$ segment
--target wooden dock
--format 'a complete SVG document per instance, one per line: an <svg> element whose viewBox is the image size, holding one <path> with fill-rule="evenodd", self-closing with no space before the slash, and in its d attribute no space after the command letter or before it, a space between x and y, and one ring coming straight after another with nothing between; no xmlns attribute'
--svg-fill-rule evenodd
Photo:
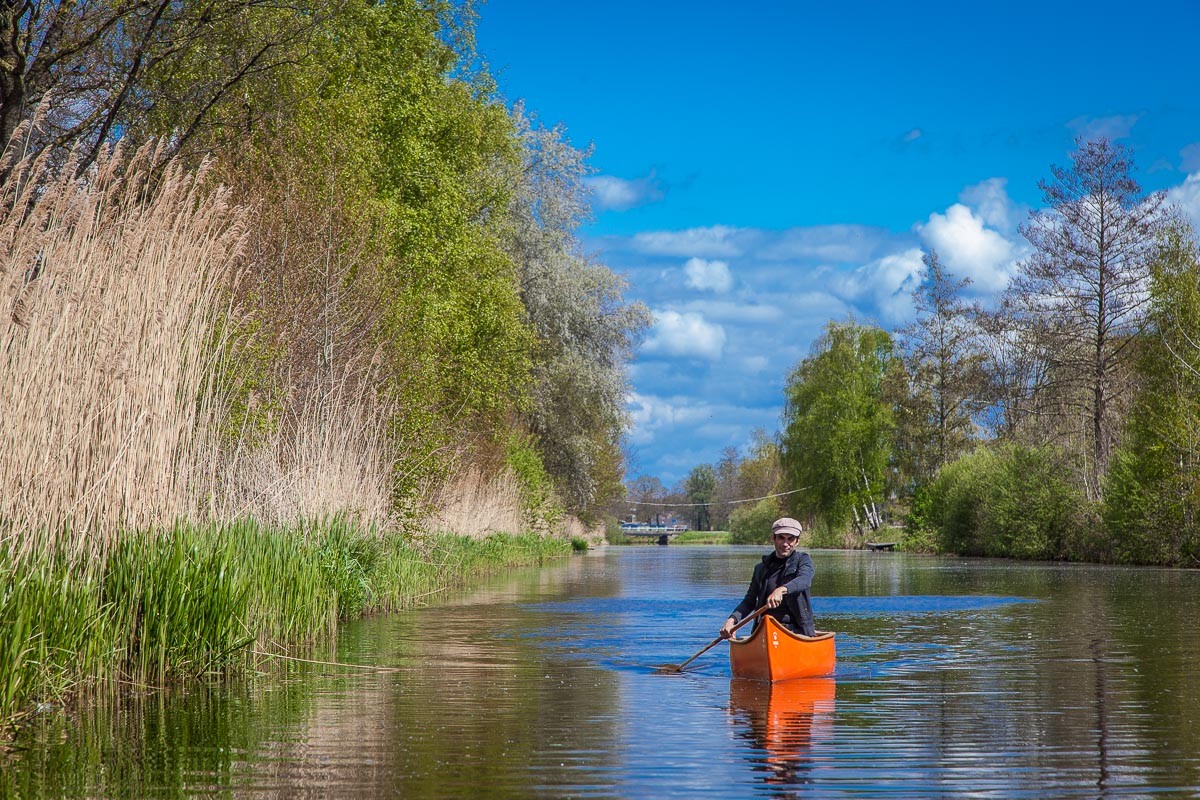
<svg viewBox="0 0 1200 800"><path fill-rule="evenodd" d="M864 544L869 551L894 551L897 544L897 542L868 542Z"/></svg>

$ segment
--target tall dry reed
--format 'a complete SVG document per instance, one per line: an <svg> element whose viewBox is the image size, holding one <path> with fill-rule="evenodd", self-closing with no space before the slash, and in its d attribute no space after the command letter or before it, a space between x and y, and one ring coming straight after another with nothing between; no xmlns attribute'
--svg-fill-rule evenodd
<svg viewBox="0 0 1200 800"><path fill-rule="evenodd" d="M389 478L394 462L384 428L386 413L366 387L352 388L351 380L343 379L331 388L313 383L293 408L287 408L270 435L250 448L237 445L222 457L218 514L221 519L253 518L267 525L287 526L310 520L338 517L365 528L386 528L392 520Z"/></svg>
<svg viewBox="0 0 1200 800"><path fill-rule="evenodd" d="M511 471L505 470L490 477L478 468L466 468L449 479L433 499L427 523L431 529L476 538L480 538L497 533L520 533L528 529L529 523L524 512L520 485Z"/></svg>
<svg viewBox="0 0 1200 800"><path fill-rule="evenodd" d="M144 529L194 514L207 481L196 470L212 450L206 437L213 408L211 386L214 320L221 311L221 287L244 241L243 213L230 205L226 191L206 186L203 170L191 174L174 164L155 171L157 151L146 147L129 156L118 148L107 153L79 178L74 161L52 172L45 158L19 159L0 191L0 523L5 538L21 531L33 548L33 531L51 535L42 544L66 543L80 553L102 550L122 530Z"/></svg>

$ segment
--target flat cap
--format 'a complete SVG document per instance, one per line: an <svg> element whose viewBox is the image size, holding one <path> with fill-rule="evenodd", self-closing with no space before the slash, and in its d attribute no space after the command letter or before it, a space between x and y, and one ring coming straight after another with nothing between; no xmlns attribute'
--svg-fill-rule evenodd
<svg viewBox="0 0 1200 800"><path fill-rule="evenodd" d="M772 534L779 533L787 533L792 535L799 536L802 532L801 524L795 519L788 517L783 517L775 521L772 525Z"/></svg>

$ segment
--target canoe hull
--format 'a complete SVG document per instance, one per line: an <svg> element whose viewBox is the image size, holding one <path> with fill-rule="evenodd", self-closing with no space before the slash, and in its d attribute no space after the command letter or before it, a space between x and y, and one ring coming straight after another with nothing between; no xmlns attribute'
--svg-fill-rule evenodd
<svg viewBox="0 0 1200 800"><path fill-rule="evenodd" d="M792 632L781 625L773 617L763 616L763 624L757 626L748 638L730 640L730 663L734 677L776 682L798 678L817 677L832 674L836 665L835 633L820 633L815 637L806 637Z"/></svg>

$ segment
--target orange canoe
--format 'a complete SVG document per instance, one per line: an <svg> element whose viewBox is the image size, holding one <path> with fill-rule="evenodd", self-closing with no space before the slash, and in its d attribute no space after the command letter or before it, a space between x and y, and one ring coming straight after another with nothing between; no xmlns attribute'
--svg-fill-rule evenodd
<svg viewBox="0 0 1200 800"><path fill-rule="evenodd" d="M834 671L836 659L835 636L834 632L819 632L813 638L794 633L782 626L772 617L764 616L751 635L744 639L730 638L730 663L734 677L773 681L771 682L828 675Z"/></svg>

